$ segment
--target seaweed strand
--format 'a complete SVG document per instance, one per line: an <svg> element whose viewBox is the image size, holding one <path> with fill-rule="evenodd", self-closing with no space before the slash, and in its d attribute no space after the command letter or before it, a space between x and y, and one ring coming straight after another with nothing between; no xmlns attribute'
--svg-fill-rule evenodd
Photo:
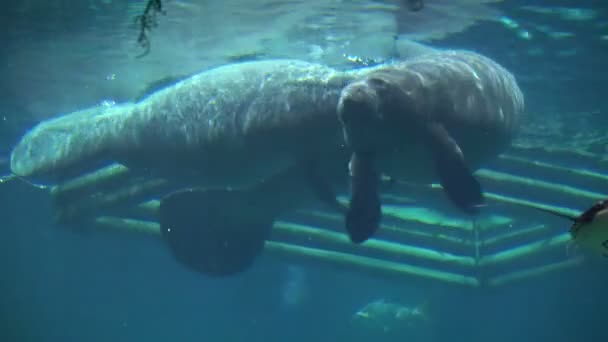
<svg viewBox="0 0 608 342"><path fill-rule="evenodd" d="M135 17L135 22L140 26L140 32L137 39L137 43L144 48L143 53L135 57L140 58L146 55L150 52L150 42L148 36L149 31L153 28L157 26L157 22L156 18L158 13L165 14L162 8L162 4L161 0L148 0L143 14Z"/></svg>

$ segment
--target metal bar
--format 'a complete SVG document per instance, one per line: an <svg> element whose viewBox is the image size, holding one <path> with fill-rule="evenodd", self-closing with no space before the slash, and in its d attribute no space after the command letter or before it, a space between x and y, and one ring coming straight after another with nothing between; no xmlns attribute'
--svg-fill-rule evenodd
<svg viewBox="0 0 608 342"><path fill-rule="evenodd" d="M510 262L542 252L548 249L566 245L571 240L570 233L564 233L550 238L537 241L524 245L516 247L490 255L484 256L480 259L480 266L484 267L487 266L492 266L498 264Z"/></svg>
<svg viewBox="0 0 608 342"><path fill-rule="evenodd" d="M59 222L67 223L80 218L108 214L117 211L124 212L133 206L153 197L161 192L170 190L169 183L162 179L151 179L123 187L111 193L101 194L77 201L70 201L66 203L57 203L58 215Z"/></svg>
<svg viewBox="0 0 608 342"><path fill-rule="evenodd" d="M373 258L334 251L295 245L283 242L273 241L266 241L265 253L282 259L289 258L298 261L310 261L321 262L325 265L332 265L341 266L351 270L355 269L367 272L372 272L410 278L419 277L468 286L478 286L479 282L476 278L455 273L436 270ZM142 232L153 235L160 235L159 225L155 222L113 217L99 217L94 221L101 227L141 233Z"/></svg>
<svg viewBox="0 0 608 342"><path fill-rule="evenodd" d="M290 257L294 260L300 262L306 259L317 261L321 261L324 265L331 264L341 266L349 270L353 270L384 275L398 276L402 278L409 279L413 277L429 279L455 284L473 287L478 287L480 282L476 278L455 273L446 272L399 263L332 251L300 246L292 245L279 242L268 242L266 246L269 253L281 258L282 260Z"/></svg>
<svg viewBox="0 0 608 342"><path fill-rule="evenodd" d="M584 158L597 161L602 159L600 155L581 149L577 149L569 147L547 146L532 145L519 141L521 142L516 142L511 146L510 150L517 153L527 154L527 155L541 151L543 155L555 154L564 156L567 155L574 156L580 158Z"/></svg>
<svg viewBox="0 0 608 342"><path fill-rule="evenodd" d="M98 170L70 180L60 185L55 186L51 188L51 194L56 200L61 202L73 200L77 201L81 197L93 192L98 191L103 188L108 188L122 185L128 181L132 176L128 168L119 164L113 164Z"/></svg>
<svg viewBox="0 0 608 342"><path fill-rule="evenodd" d="M526 186L569 195L576 198L587 199L590 201L596 201L605 199L608 195L596 192L589 191L566 185L560 184L519 176L517 176L501 172L487 169L482 169L475 172L480 178L497 182L510 183L516 184L520 186Z"/></svg>
<svg viewBox="0 0 608 342"><path fill-rule="evenodd" d="M535 236L541 233L546 233L552 231L547 226L543 224L539 224L526 228L514 230L509 231L486 239L481 242L481 247L485 249L488 248L493 248L498 249L500 245L506 244L513 240L517 240L529 238L531 236Z"/></svg>
<svg viewBox="0 0 608 342"><path fill-rule="evenodd" d="M371 239L362 244L355 247L360 253L380 253L398 259L411 258L431 261L449 266L468 267L473 267L475 264L475 259L471 257L461 256L432 249L419 247L376 239ZM299 244L306 244L307 241L312 241L329 245L336 249L347 250L354 247L345 234L330 231L313 227L280 221L275 223L273 236L279 235L282 239L287 235L292 237L296 237L295 241Z"/></svg>
<svg viewBox="0 0 608 342"><path fill-rule="evenodd" d="M424 231L411 228L396 227L392 225L382 224L380 230L386 234L389 232L393 233L392 235L399 237L404 242L409 240L408 237L417 236L426 239L430 241L434 241L441 245L453 247L457 247L460 249L471 248L473 244L469 241L444 234L435 234ZM142 213L151 218L155 217L160 203L158 200L151 200L138 205L137 207ZM304 215L317 216L330 221L335 224L341 223L343 219L340 215L331 213L316 210L312 211L299 211ZM405 224L410 220L403 220ZM324 229L324 231L332 231L329 229ZM391 241L395 243L399 241Z"/></svg>
<svg viewBox="0 0 608 342"><path fill-rule="evenodd" d="M604 181L608 182L608 176L602 173L588 170L586 169L568 167L546 162L537 160L533 160L526 158L507 154L503 154L498 158L512 163L517 163L543 168L550 169L561 172L571 175L576 176L583 178L593 178L597 180Z"/></svg>
<svg viewBox="0 0 608 342"><path fill-rule="evenodd" d="M550 273L574 267L580 265L583 259L581 256L573 259L533 268L517 271L489 279L487 284L494 287L507 285L513 282L540 276Z"/></svg>
<svg viewBox="0 0 608 342"><path fill-rule="evenodd" d="M580 211L569 208L547 204L539 202L522 199L490 192L484 192L484 195L486 198L505 203L513 204L517 206L524 207L532 209L538 208L553 211L560 214L570 216L576 216L580 215Z"/></svg>

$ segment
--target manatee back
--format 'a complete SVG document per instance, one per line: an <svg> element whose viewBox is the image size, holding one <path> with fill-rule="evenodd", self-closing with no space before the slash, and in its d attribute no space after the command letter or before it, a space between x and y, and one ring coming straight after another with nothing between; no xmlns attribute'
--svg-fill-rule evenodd
<svg viewBox="0 0 608 342"><path fill-rule="evenodd" d="M292 60L270 60L233 64L209 70L193 76L161 90L136 103L110 107L98 107L91 110L71 113L62 117L43 122L25 135L14 150L12 156L12 172L23 177L53 179L68 177L81 171L94 169L104 162L118 161L134 169L141 167L160 175L178 176L191 175L207 183L234 184L258 181L278 173L293 163L295 159L317 154L339 145L339 132L335 109L340 90L349 77L321 65Z"/></svg>
<svg viewBox="0 0 608 342"><path fill-rule="evenodd" d="M116 145L116 158L128 165L141 165L167 174L188 173L209 183L238 186L269 177L303 159L313 157L338 147L340 135L335 110L340 90L347 81L339 72L321 65L291 60L273 60L233 64L207 71L194 76L151 96L137 104L125 124L120 144ZM157 158L160 153L166 157L161 160Z"/></svg>
<svg viewBox="0 0 608 342"><path fill-rule="evenodd" d="M443 124L461 147L468 162L474 166L499 153L509 146L519 127L521 116L524 110L524 97L513 75L500 65L489 58L473 52L457 50L459 51L442 51L417 57L390 67L388 70L378 70L398 79L402 91L410 97L409 101L414 107L408 115L415 120L430 121L437 121Z"/></svg>

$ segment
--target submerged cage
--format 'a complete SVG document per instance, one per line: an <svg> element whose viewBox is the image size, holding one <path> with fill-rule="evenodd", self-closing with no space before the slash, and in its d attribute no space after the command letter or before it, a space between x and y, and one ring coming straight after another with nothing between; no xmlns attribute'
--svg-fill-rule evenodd
<svg viewBox="0 0 608 342"><path fill-rule="evenodd" d="M343 220L340 215L323 209L303 210L291 214L276 222L264 253L297 263L307 262L349 270L456 284L468 287L498 286L568 269L580 263L581 257L568 254L566 248L571 239L568 231L569 222L551 225L546 222L557 222L532 209L538 207L576 216L580 210L608 196L608 177L602 171L608 167L598 155L582 150L536 147L519 142L488 166L475 172L484 188L489 208L475 220L463 216L450 207L437 185L417 186L399 183L383 194L383 219L381 228L375 237L361 245L351 244L343 230ZM167 180L135 177L122 165L115 164L86 175L72 179L50 189L57 211L59 221L85 220L102 229L119 229L145 234L161 235L155 218L161 196L175 189L176 185Z"/></svg>

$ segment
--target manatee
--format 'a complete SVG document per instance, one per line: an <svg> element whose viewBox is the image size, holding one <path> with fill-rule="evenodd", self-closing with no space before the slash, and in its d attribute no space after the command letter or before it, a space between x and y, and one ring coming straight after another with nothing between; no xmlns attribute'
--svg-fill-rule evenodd
<svg viewBox="0 0 608 342"><path fill-rule="evenodd" d="M331 154L330 147L340 148L342 141L335 111L340 91L354 77L320 65L290 60L270 60L232 64L205 71L164 88L135 103L126 103L109 107L99 106L72 113L42 122L26 134L11 153L11 168L15 174L44 182L55 182L106 163L119 162L133 169L146 169L159 176L195 178L200 185L239 188L248 186L270 177L305 159L317 159L325 154ZM309 139L312 131L316 139Z"/></svg>
<svg viewBox="0 0 608 342"><path fill-rule="evenodd" d="M39 182L55 183L114 162L122 163L133 172L175 180L187 186L162 198L159 213L162 234L178 261L202 273L219 276L237 273L249 267L262 248L276 217L289 210L320 200L339 210L345 210L336 200L333 185L347 184L345 176L349 155L344 145L336 112L340 91L359 74L343 73L322 65L290 60L272 60L233 64L206 71L163 88L135 103L127 103L111 107L95 107L42 122L25 135L12 152L11 167L13 173Z"/></svg>
<svg viewBox="0 0 608 342"><path fill-rule="evenodd" d="M472 170L488 159L498 154L508 147L518 127L524 104L523 96L513 76L506 70L488 58L468 51L446 51L441 53L428 54L403 62L372 70L361 79L351 83L342 91L338 106L338 113L346 142L353 152L350 164L351 172L351 203L346 218L346 228L353 242L363 242L377 231L381 216L378 184L381 171L397 179L422 180L431 176L438 178L448 198L465 213L475 214L483 201L481 186L472 174Z"/></svg>
<svg viewBox="0 0 608 342"><path fill-rule="evenodd" d="M159 213L161 232L178 261L199 272L215 276L233 275L248 269L262 250L276 218L286 212L320 202L344 214L351 241L361 242L370 237L376 229L381 217L378 180L381 172L410 181L433 181L438 175L451 199L467 210L477 204L480 191L471 173L473 169L508 146L523 105L521 93L512 76L492 61L471 52L436 51L398 63L348 71L339 71L322 65L292 60L274 60L237 63L205 71L162 89L138 102L89 109L42 122L24 136L11 155L11 172L23 177L53 183L107 163L118 162L137 172L178 181L185 186L162 197ZM350 178L352 198L348 208L336 200L336 193L347 193ZM461 185L450 183L463 180L470 182Z"/></svg>

